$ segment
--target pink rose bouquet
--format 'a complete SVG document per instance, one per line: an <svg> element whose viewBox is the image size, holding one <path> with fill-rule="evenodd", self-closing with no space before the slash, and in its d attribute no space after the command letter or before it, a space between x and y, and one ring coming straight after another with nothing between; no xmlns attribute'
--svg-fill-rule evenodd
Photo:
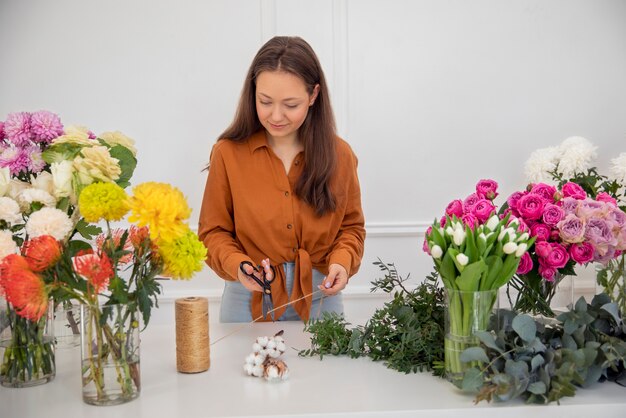
<svg viewBox="0 0 626 418"><path fill-rule="evenodd" d="M537 313L549 316L553 315L550 305L560 279L566 275L575 275L574 265L595 262L606 263L626 250L626 214L616 206L615 201L603 195L598 199L591 198L581 186L572 182L566 182L560 189L543 183L530 185L526 191L513 193L507 200L509 206L502 213L509 213L530 227L530 235L536 239L535 244L529 248L529 256L519 268L516 277L508 284L519 292L514 305L515 310Z"/></svg>

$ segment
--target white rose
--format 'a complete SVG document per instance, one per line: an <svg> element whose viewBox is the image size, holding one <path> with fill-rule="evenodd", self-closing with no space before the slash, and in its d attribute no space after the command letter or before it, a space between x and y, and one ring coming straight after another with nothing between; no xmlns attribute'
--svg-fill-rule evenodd
<svg viewBox="0 0 626 418"><path fill-rule="evenodd" d="M0 260L8 255L17 253L18 249L16 244L12 238L12 233L8 230L0 230Z"/></svg>
<svg viewBox="0 0 626 418"><path fill-rule="evenodd" d="M7 167L2 167L4 168L0 168L0 196L3 196L7 194L10 188L11 177L9 168Z"/></svg>
<svg viewBox="0 0 626 418"><path fill-rule="evenodd" d="M51 168L53 184L54 187L53 194L56 198L68 197L72 196L73 192L72 184L73 172L73 163L70 161L63 161L51 164Z"/></svg>
<svg viewBox="0 0 626 418"><path fill-rule="evenodd" d="M44 191L53 196L54 187L52 174L46 171L42 171L44 172L39 173L36 178L31 174L30 181L32 187L36 188Z"/></svg>

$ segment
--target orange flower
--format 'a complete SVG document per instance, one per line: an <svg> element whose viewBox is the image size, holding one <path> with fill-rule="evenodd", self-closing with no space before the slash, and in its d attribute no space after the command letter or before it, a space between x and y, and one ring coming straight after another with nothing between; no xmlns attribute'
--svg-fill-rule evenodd
<svg viewBox="0 0 626 418"><path fill-rule="evenodd" d="M75 271L82 277L89 282L97 294L107 289L110 280L114 275L113 267L110 258L105 254L100 255L94 254L85 254L73 258L73 266Z"/></svg>
<svg viewBox="0 0 626 418"><path fill-rule="evenodd" d="M58 261L61 256L61 245L55 238L49 235L43 235L26 241L23 246L22 252L31 270L35 272L41 272L53 266Z"/></svg>
<svg viewBox="0 0 626 418"><path fill-rule="evenodd" d="M4 258L0 266L0 284L4 290L6 299L13 307L18 315L32 321L38 321L46 312L48 305L48 297L43 280L36 274L29 269L28 264L25 258L16 254L12 254Z"/></svg>
<svg viewBox="0 0 626 418"><path fill-rule="evenodd" d="M129 240L132 244L134 248L138 250L142 248L145 240L149 239L149 230L147 226L139 227L132 225L129 232Z"/></svg>

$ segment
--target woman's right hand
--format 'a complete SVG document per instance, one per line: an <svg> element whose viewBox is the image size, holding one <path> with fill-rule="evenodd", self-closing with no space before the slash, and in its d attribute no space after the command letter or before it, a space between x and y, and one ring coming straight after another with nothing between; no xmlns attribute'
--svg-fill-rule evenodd
<svg viewBox="0 0 626 418"><path fill-rule="evenodd" d="M262 292L263 290L261 286L256 282L252 279L247 276L239 268L238 273L238 280L245 288L251 292ZM270 263L269 258L261 261L261 267L265 270L265 276L270 282L273 278L273 273L270 267ZM251 265L246 264L242 266L248 274L252 274L261 280L262 280L262 276L260 272L256 271Z"/></svg>

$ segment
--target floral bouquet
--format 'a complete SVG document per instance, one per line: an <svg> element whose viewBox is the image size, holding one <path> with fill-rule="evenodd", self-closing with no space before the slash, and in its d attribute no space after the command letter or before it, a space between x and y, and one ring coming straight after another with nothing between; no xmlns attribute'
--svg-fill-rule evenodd
<svg viewBox="0 0 626 418"><path fill-rule="evenodd" d="M513 193L509 198L507 211L518 217L536 240L534 247L524 256L515 279L509 285L518 291L514 306L516 310L554 317L550 304L560 280L566 275L575 275L574 265L595 262L608 266L617 263L626 245L626 230L624 209L618 206L617 198L623 197L619 181L600 176L590 164L595 156L595 147L584 138L572 137L564 141L561 146L535 151L526 164L526 174L530 179L542 180L548 177L557 182L557 187L541 182L531 183L525 191ZM614 167L619 167L619 158L613 161ZM615 276L623 276L619 273L611 278L616 282Z"/></svg>
<svg viewBox="0 0 626 418"><path fill-rule="evenodd" d="M461 353L467 348L477 345L478 341L474 336L474 332L486 329L497 298L497 290L509 281L518 268L520 260L534 241L529 234L521 229L519 221L508 214L501 218L497 215L497 209L493 202L497 194L497 183L492 180L481 180L476 187L476 191L464 200L454 200L447 206L445 215L427 230L423 250L431 255L446 290L448 307L445 343L445 365L447 374L452 381L461 379L464 371L472 365L464 362Z"/></svg>
<svg viewBox="0 0 626 418"><path fill-rule="evenodd" d="M34 113L24 112L9 114L6 120L0 123L0 262L0 293L6 298L10 333L3 332L0 344L4 349L0 374L0 383L7 386L23 386L47 382L54 377L54 354L52 337L45 333L47 301L43 302L39 296L47 294L37 280L40 272L36 267L25 269L23 262L12 263L16 256L25 254L27 240L48 235L59 241L70 244L77 231L86 239L90 239L101 230L94 226L88 227L76 207L78 195L84 186L95 181L116 181L124 185L132 174L136 164L131 140L116 132L104 133L99 138L85 128L63 126L58 116L48 111L40 111ZM60 302L65 296L58 292L53 292L56 302Z"/></svg>

